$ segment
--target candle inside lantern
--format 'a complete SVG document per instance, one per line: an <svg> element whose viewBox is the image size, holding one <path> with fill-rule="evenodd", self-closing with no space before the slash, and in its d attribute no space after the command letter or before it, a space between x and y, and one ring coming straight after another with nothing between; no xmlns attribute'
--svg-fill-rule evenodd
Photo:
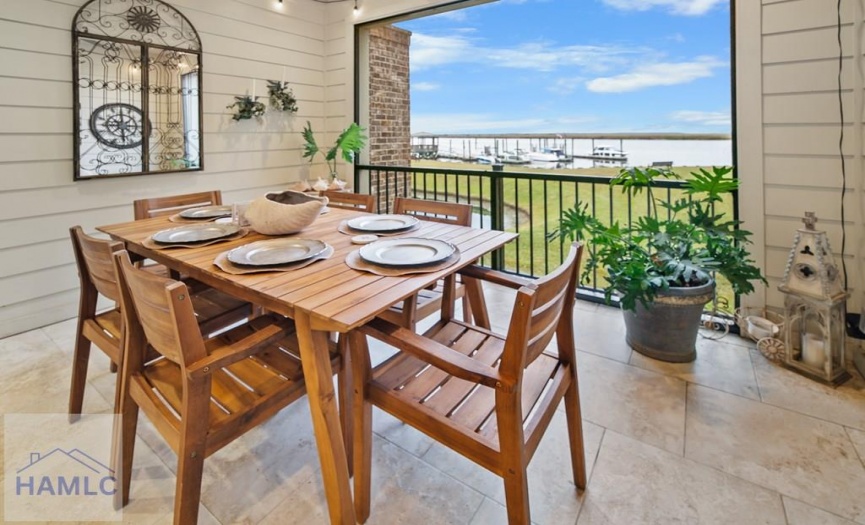
<svg viewBox="0 0 865 525"><path fill-rule="evenodd" d="M806 333L803 339L802 360L807 364L814 367L823 367L825 360L825 343L823 339L813 334Z"/></svg>

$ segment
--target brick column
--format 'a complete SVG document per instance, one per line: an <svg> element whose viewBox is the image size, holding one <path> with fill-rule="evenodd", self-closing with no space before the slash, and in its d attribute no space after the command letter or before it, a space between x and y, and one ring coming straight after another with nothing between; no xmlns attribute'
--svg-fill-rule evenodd
<svg viewBox="0 0 865 525"><path fill-rule="evenodd" d="M391 26L371 28L369 35L369 66L370 70L369 101L369 164L383 166L411 166L410 105L410 81L409 52L411 32ZM410 186L411 180L405 181L393 174L372 173L370 184L382 209L390 209L394 198L404 194L406 181Z"/></svg>

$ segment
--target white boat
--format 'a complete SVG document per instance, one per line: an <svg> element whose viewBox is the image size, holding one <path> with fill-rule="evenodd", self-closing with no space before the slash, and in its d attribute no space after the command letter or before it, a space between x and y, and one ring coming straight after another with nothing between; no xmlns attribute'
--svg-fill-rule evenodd
<svg viewBox="0 0 865 525"><path fill-rule="evenodd" d="M479 164L487 165L496 164L498 161L497 157L493 155L489 155L483 154L485 155L478 155L474 160Z"/></svg>
<svg viewBox="0 0 865 525"><path fill-rule="evenodd" d="M502 153L499 159L501 163L508 164L527 164L531 162L528 156L521 150L516 150Z"/></svg>
<svg viewBox="0 0 865 525"><path fill-rule="evenodd" d="M627 153L621 150L608 146L598 146L593 149L592 156L604 159L615 160L627 160Z"/></svg>
<svg viewBox="0 0 865 525"><path fill-rule="evenodd" d="M550 147L545 147L538 151L529 152L527 156L531 162L564 162L567 160L567 156L564 152L562 148Z"/></svg>

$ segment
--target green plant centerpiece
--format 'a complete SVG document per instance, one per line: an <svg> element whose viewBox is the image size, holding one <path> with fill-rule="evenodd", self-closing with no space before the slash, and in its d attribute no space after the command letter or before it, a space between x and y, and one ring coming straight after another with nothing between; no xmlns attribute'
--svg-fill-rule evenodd
<svg viewBox="0 0 865 525"><path fill-rule="evenodd" d="M323 155L329 170L330 177L334 180L338 179L337 160L338 154L348 163L353 163L356 155L362 150L366 143L367 137L364 133L365 130L356 123L352 123L342 131L331 148L325 151L318 147L311 124L308 120L302 134L305 141L303 158L308 158L311 164L318 153Z"/></svg>
<svg viewBox="0 0 865 525"><path fill-rule="evenodd" d="M270 106L276 110L291 113L295 113L298 111L297 100L294 96L293 92L288 86L288 82L267 80L267 86Z"/></svg>
<svg viewBox="0 0 865 525"><path fill-rule="evenodd" d="M682 183L683 197L670 203L654 196L653 187L658 181L681 178L671 170L652 168L624 168L609 184L621 187L630 202L638 202L634 197L645 190L648 212L628 225L606 224L590 213L588 205L582 203L564 212L558 229L550 234L551 239L580 239L586 242L589 256L585 271L588 276L598 270L606 273L605 298L608 304L617 296L625 317L627 343L635 350L650 357L673 362L687 362L696 359L695 345L703 308L716 297L714 275L724 276L736 294L747 294L754 290L753 281L766 281L747 251L751 233L739 227L740 222L718 211L725 196L739 189L739 180L733 177L731 167L715 167L692 172Z"/></svg>
<svg viewBox="0 0 865 525"><path fill-rule="evenodd" d="M264 104L258 101L259 97L253 97L246 95L248 96L234 96L235 102L225 108L235 110L232 116L233 121L247 120L254 117L258 118L264 115L266 109Z"/></svg>

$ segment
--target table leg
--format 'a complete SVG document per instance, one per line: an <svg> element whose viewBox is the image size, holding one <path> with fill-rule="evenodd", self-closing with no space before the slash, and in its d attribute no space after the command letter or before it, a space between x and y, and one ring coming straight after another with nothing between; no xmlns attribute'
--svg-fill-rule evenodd
<svg viewBox="0 0 865 525"><path fill-rule="evenodd" d="M309 316L306 312L295 310L295 321L315 436L322 470L322 474L331 523L345 525L355 525L356 523L350 489L348 465L333 384L333 373L328 353L328 333L312 330Z"/></svg>

